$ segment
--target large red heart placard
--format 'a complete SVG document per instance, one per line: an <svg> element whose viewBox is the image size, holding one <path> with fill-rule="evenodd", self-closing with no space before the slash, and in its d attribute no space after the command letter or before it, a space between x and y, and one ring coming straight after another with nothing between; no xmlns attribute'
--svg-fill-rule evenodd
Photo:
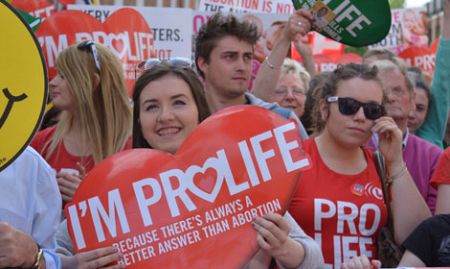
<svg viewBox="0 0 450 269"><path fill-rule="evenodd" d="M55 64L57 55L65 48L73 44L84 40L89 39L106 46L112 50L122 62L125 72L126 83L130 92L135 80L135 66L142 61L152 57L154 50L154 39L152 31L145 19L136 9L124 8L112 13L103 24L93 17L80 11L70 10L66 10L56 13L49 17L41 24L36 32L46 60L50 78L56 74Z"/></svg>
<svg viewBox="0 0 450 269"><path fill-rule="evenodd" d="M55 12L55 7L53 3L51 1L47 0L14 0L10 2L14 7L22 10L30 14L35 17L37 17L44 18L49 16Z"/></svg>
<svg viewBox="0 0 450 269"><path fill-rule="evenodd" d="M309 166L309 162L302 149L302 143L295 123L265 109L251 106L237 106L222 111L210 117L191 133L175 155L151 149L135 149L119 153L102 162L90 172L79 187L71 203L65 207L69 230L77 252L89 250L108 245L116 246L123 254L122 262L129 268L239 268L247 263L257 250L256 233L251 224L255 215L261 216L271 212L284 213L287 207L302 170Z"/></svg>

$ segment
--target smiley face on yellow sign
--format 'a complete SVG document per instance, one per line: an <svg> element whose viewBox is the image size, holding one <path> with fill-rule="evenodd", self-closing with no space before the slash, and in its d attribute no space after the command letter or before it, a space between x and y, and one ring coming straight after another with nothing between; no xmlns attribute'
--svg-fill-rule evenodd
<svg viewBox="0 0 450 269"><path fill-rule="evenodd" d="M34 134L38 129L43 115L47 97L47 75L43 56L38 42L27 24L14 9L5 0L0 0L0 113L0 172L8 165L26 148Z"/></svg>

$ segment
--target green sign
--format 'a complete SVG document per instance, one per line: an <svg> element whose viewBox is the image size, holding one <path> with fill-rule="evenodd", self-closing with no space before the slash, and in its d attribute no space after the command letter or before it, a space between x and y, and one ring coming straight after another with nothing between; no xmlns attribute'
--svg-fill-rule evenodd
<svg viewBox="0 0 450 269"><path fill-rule="evenodd" d="M36 18L26 12L19 9L16 9L16 10L28 24L33 31L36 31L37 28L40 24L42 20L43 19L37 18Z"/></svg>
<svg viewBox="0 0 450 269"><path fill-rule="evenodd" d="M292 0L294 7L297 9L303 8L311 11L313 18L313 30L314 30L332 39L344 44L357 47L364 46L376 43L382 40L389 32L391 25L391 12L388 0L296 0Z"/></svg>

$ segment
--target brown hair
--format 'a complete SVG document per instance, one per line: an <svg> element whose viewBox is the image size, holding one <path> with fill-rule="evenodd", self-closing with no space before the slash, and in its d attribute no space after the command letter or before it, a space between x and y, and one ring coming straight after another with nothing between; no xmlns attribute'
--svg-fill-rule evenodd
<svg viewBox="0 0 450 269"><path fill-rule="evenodd" d="M254 46L260 37L257 26L252 22L244 20L240 20L236 17L230 14L226 16L220 13L216 13L211 17L208 20L200 29L195 40L195 62L199 73L204 79L204 74L198 67L198 58L202 57L208 64L211 52L215 47L218 40L224 37L233 36L239 39L247 42Z"/></svg>
<svg viewBox="0 0 450 269"><path fill-rule="evenodd" d="M316 130L315 129L313 115L314 108L316 105L316 101L319 97L321 86L325 81L327 77L331 75L332 72L325 71L318 74L311 79L309 85L309 89L306 93L306 97L304 105L304 112L301 118L300 118L303 125L307 131L309 135L313 134Z"/></svg>
<svg viewBox="0 0 450 269"><path fill-rule="evenodd" d="M198 121L201 122L211 114L205 98L203 86L196 73L189 67L181 67L173 65L163 61L162 63L155 65L149 69L144 71L142 75L138 79L135 84L132 97L134 105L133 110L133 148L153 148L145 139L143 135L139 121L140 101L140 97L143 90L149 83L168 75L172 75L185 81L189 86L198 110Z"/></svg>

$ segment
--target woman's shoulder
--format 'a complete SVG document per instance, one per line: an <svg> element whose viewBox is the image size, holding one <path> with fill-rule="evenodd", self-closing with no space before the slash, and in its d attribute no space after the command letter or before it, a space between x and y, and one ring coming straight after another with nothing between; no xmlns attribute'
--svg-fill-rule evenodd
<svg viewBox="0 0 450 269"><path fill-rule="evenodd" d="M37 151L41 153L42 149L53 136L55 132L56 128L57 127L52 126L38 132L33 138L30 145Z"/></svg>
<svg viewBox="0 0 450 269"><path fill-rule="evenodd" d="M53 136L54 132L55 134L56 126L52 126L50 127L49 127L39 131L35 136L36 137L44 137Z"/></svg>

